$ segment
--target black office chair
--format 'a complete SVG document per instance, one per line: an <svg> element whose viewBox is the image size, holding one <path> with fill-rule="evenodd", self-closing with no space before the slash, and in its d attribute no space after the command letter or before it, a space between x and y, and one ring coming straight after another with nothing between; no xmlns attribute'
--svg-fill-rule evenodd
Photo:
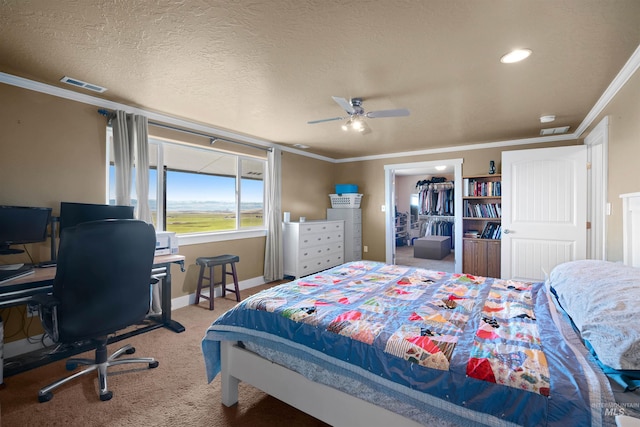
<svg viewBox="0 0 640 427"><path fill-rule="evenodd" d="M67 361L67 370L73 370L79 365L90 365L85 369L42 388L39 392L39 402L47 402L53 397L52 390L78 377L97 370L100 390L99 394L102 401L111 400L113 393L107 389L107 367L127 363L148 363L149 368L157 368L158 362L152 358L118 358L123 354L133 354L136 350L130 345L123 346L109 357L107 351L108 335L142 321L148 312L150 305L150 282L156 239L153 226L139 220L103 220L83 223L64 230L61 236L57 268L52 295L38 295L33 301L38 304L43 327L55 342L66 344L90 341L95 345L95 360L74 358Z"/></svg>

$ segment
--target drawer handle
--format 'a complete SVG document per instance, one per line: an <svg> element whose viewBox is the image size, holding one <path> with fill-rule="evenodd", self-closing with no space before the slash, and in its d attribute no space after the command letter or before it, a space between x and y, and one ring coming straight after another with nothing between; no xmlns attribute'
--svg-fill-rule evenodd
<svg viewBox="0 0 640 427"><path fill-rule="evenodd" d="M306 256L309 254L306 252L302 255Z"/></svg>

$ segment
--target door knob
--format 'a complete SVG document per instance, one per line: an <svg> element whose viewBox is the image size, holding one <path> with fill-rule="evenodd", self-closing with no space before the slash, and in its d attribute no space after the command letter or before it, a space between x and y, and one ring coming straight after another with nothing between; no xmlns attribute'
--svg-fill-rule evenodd
<svg viewBox="0 0 640 427"><path fill-rule="evenodd" d="M507 234L513 233L512 232L512 231L508 229L506 229L502 231L502 233Z"/></svg>

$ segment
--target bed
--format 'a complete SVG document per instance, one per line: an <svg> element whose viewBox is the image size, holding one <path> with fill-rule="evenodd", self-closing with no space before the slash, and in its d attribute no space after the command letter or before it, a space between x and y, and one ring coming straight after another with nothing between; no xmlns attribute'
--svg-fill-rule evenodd
<svg viewBox="0 0 640 427"><path fill-rule="evenodd" d="M546 282L530 283L443 272L358 260L274 287L251 296L218 318L205 333L202 346L208 382L220 374L222 382L222 403L230 407L238 401L238 384L242 380L332 425L459 426L489 425L611 426L640 417L637 374L640 364L640 322L630 321L640 299L640 281L635 268L601 261L576 261L556 266Z"/></svg>

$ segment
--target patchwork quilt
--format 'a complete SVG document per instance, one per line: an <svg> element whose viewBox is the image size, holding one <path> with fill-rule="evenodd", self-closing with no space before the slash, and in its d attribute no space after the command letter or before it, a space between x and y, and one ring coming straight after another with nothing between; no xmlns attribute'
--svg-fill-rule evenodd
<svg viewBox="0 0 640 427"><path fill-rule="evenodd" d="M556 324L561 314L555 313L545 283L529 283L444 272L358 260L263 291L248 298L218 319L209 329L202 343L209 380L214 378L220 367L212 342L223 340L245 340L260 337L261 343L281 351L307 349L311 357L329 364L335 360L362 378L385 385L391 383L415 392L425 393L473 412L488 413L496 426L503 422L521 425L606 425L600 410L606 403L588 379L594 375L589 364L571 343L567 342Z"/></svg>

